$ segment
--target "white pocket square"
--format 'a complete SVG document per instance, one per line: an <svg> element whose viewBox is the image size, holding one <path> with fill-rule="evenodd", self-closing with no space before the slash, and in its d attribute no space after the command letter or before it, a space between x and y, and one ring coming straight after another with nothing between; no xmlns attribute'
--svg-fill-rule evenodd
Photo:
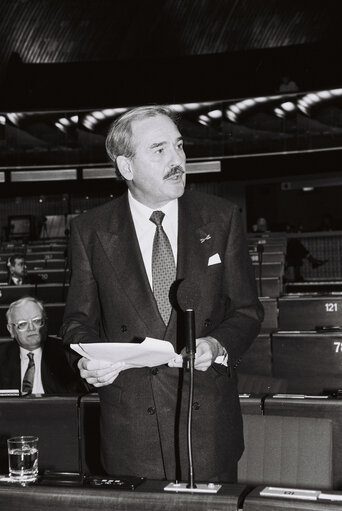
<svg viewBox="0 0 342 511"><path fill-rule="evenodd" d="M221 261L220 257L218 253L215 254L209 257L208 264L208 266L221 263Z"/></svg>

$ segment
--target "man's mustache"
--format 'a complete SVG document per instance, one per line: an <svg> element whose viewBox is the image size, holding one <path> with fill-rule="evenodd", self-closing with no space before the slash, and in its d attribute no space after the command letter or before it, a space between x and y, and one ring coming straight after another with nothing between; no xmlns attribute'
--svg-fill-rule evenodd
<svg viewBox="0 0 342 511"><path fill-rule="evenodd" d="M185 171L181 165L179 165L174 167L165 175L164 180L165 178L165 180L170 178L179 173L184 175Z"/></svg>

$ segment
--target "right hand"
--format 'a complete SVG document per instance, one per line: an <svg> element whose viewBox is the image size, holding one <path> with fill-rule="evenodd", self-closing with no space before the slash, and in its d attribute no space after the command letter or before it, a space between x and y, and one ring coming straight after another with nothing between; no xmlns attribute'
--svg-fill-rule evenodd
<svg viewBox="0 0 342 511"><path fill-rule="evenodd" d="M84 357L82 357L78 362L78 369L79 367L81 377L85 379L88 383L96 387L100 387L108 385L112 383L117 377L121 371L128 368L124 362L120 362L114 363L103 360L90 360Z"/></svg>

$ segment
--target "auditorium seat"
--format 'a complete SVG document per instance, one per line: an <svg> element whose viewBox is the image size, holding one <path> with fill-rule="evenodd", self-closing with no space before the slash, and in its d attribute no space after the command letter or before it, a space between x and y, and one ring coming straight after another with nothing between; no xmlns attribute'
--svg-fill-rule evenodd
<svg viewBox="0 0 342 511"><path fill-rule="evenodd" d="M287 392L287 388L288 384L287 380L283 378L276 378L269 376L264 376L252 374L238 373L238 390L239 394L264 394L283 393Z"/></svg>
<svg viewBox="0 0 342 511"><path fill-rule="evenodd" d="M303 417L252 415L243 415L245 450L238 466L238 482L253 485L265 484L269 485L286 486L297 488L309 488L332 489L333 485L332 454L333 450L332 421L328 419L312 419Z"/></svg>
<svg viewBox="0 0 342 511"><path fill-rule="evenodd" d="M263 322L261 326L261 333L267 333L272 332L278 330L278 300L275 298L263 297L259 297L261 303L262 303L264 310L264 318Z"/></svg>
<svg viewBox="0 0 342 511"><path fill-rule="evenodd" d="M82 468L82 472L85 474L99 474L104 473L102 467L100 459L100 407L98 394L95 392L80 397L80 407L79 411L80 423L81 455L80 461Z"/></svg>
<svg viewBox="0 0 342 511"><path fill-rule="evenodd" d="M284 267L283 263L279 262L265 262L263 261L261 265L257 262L252 262L255 274L255 275L258 279L260 272L262 277L278 277L282 278L284 273Z"/></svg>
<svg viewBox="0 0 342 511"><path fill-rule="evenodd" d="M288 330L292 331L297 330L315 330L316 327L323 326L342 326L342 295L325 294L325 295L299 295L293 295L283 296L279 298L279 329L284 331Z"/></svg>
<svg viewBox="0 0 342 511"><path fill-rule="evenodd" d="M264 412L265 416L307 417L315 420L320 419L328 419L332 422L333 430L333 452L332 456L333 474L333 486L335 490L342 490L342 437L341 433L342 429L342 400L338 397L318 396L310 395L306 396L300 395L296 396L292 394L283 395L267 396L264 401Z"/></svg>
<svg viewBox="0 0 342 511"><path fill-rule="evenodd" d="M49 302L53 303L60 302L65 302L69 286L68 283L51 283L47 284L32 285L12 286L0 286L0 305L8 305L12 302L24 296L33 296L45 302Z"/></svg>
<svg viewBox="0 0 342 511"><path fill-rule="evenodd" d="M258 294L259 296L275 298L279 297L282 293L283 287L282 280L278 277L263 277L260 279L256 277L256 282Z"/></svg>
<svg viewBox="0 0 342 511"><path fill-rule="evenodd" d="M274 376L287 379L289 383L288 391L295 393L320 394L326 389L342 389L342 373L341 368L342 346L342 332L335 332L333 331L322 333L312 331L304 332L291 332L277 332L272 335L272 356L273 360L272 367Z"/></svg>
<svg viewBox="0 0 342 511"><path fill-rule="evenodd" d="M7 439L13 436L24 435L34 435L39 437L39 467L40 471L48 470L70 472L75 472L79 471L78 410L78 396L46 396L38 397L0 397L0 473L8 473Z"/></svg>
<svg viewBox="0 0 342 511"><path fill-rule="evenodd" d="M277 252L278 251L271 252L273 251L264 251L262 254L262 262L265 263L269 263L276 262L284 264L285 262L285 253L281 251ZM251 259L253 263L258 263L259 261L259 256L257 251L251 250L249 251Z"/></svg>

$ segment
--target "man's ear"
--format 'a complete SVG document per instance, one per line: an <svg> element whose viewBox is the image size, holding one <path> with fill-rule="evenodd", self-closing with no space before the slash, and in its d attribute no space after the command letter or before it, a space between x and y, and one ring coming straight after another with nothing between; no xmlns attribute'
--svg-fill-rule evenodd
<svg viewBox="0 0 342 511"><path fill-rule="evenodd" d="M7 324L7 329L9 332L11 337L14 338L13 327L13 325L9 324Z"/></svg>
<svg viewBox="0 0 342 511"><path fill-rule="evenodd" d="M131 181L133 178L133 173L131 165L131 160L128 158L124 156L121 155L117 157L116 162L118 168L121 174L126 180Z"/></svg>

